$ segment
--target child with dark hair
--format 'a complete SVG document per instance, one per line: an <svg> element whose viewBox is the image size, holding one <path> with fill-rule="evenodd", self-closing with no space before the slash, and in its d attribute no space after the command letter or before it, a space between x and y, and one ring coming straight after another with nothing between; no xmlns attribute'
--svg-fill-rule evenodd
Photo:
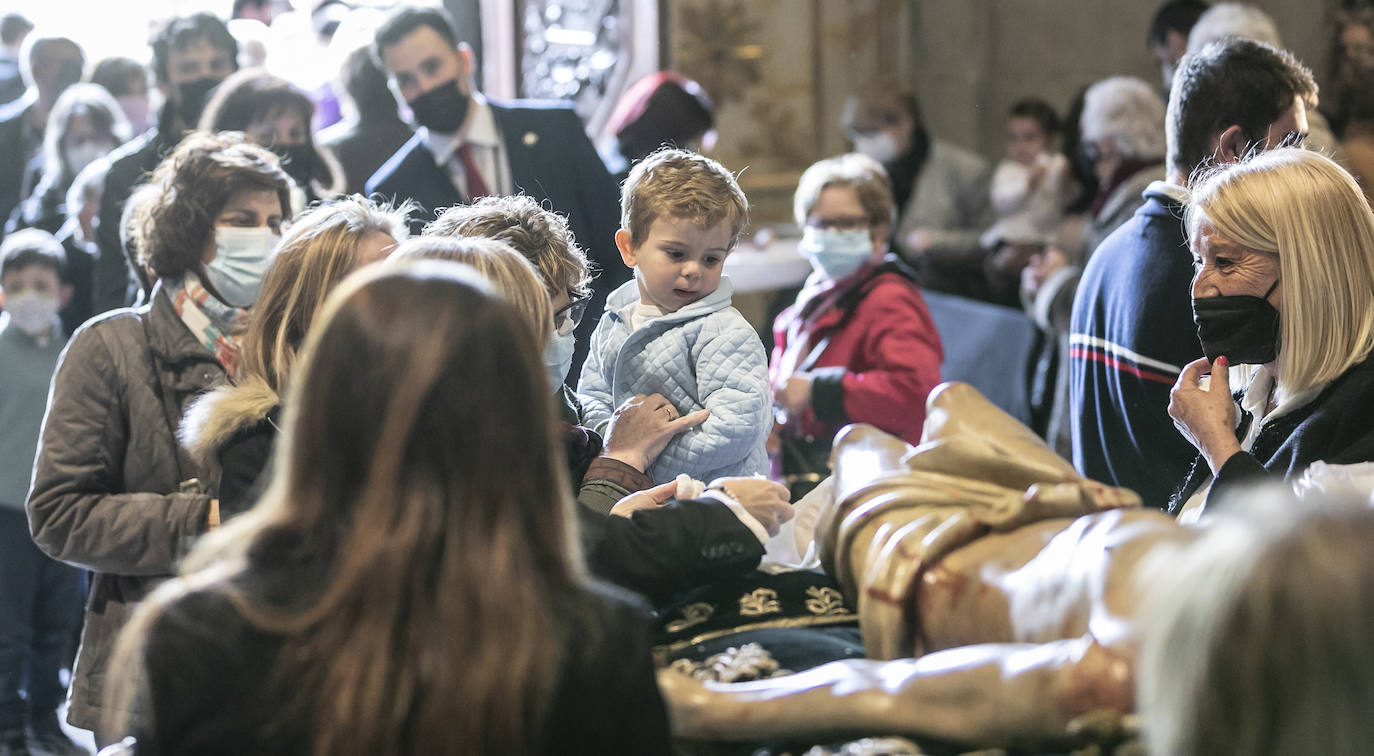
<svg viewBox="0 0 1374 756"><path fill-rule="evenodd" d="M65 259L61 245L47 232L30 228L10 235L0 249L0 291L5 311L0 316L0 753L29 753L31 748L57 754L84 753L62 733L55 713L65 694L58 672L71 661L69 642L80 620L81 573L44 555L31 540L24 506L52 373L65 343L57 314L67 295L59 277Z"/></svg>
<svg viewBox="0 0 1374 756"><path fill-rule="evenodd" d="M1053 141L1059 130L1059 119L1051 106L1039 99L1028 99L1017 102L1011 109L1007 121L1006 157L998 164L992 179L990 198L999 219L982 237L983 247L993 249L1002 244L1044 244L1052 238L1063 216L1064 192L1069 167L1066 158L1053 150Z"/></svg>

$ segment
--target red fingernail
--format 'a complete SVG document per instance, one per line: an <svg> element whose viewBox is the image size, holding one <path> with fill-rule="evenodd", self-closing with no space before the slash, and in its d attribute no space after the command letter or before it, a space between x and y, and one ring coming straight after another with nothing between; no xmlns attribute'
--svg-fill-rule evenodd
<svg viewBox="0 0 1374 756"><path fill-rule="evenodd" d="M1229 366L1227 358L1223 355L1218 358L1218 363L1219 367L1225 368Z"/></svg>

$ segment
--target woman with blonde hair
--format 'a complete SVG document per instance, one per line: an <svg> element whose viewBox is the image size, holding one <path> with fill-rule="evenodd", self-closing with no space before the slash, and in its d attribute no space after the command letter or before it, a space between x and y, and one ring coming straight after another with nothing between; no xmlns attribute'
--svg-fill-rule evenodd
<svg viewBox="0 0 1374 756"><path fill-rule="evenodd" d="M118 730L139 735L139 753L396 754L667 753L667 721L653 675L646 620L627 600L587 580L573 535L572 511L537 346L521 314L468 268L450 262L423 261L360 271L332 293L309 336L290 386L282 450L273 484L261 504L201 545L214 560L151 597L120 642L120 658L133 663L142 716Z"/></svg>
<svg viewBox="0 0 1374 756"><path fill-rule="evenodd" d="M240 357L232 385L219 388L198 399L188 410L180 429L183 444L201 461L218 461L223 471L219 488L221 520L248 509L267 485L264 475L276 438L282 397L299 349L330 291L353 270L385 257L406 235L405 209L376 204L356 195L313 207L298 217L283 237L278 252L263 281L262 288L241 341Z"/></svg>
<svg viewBox="0 0 1374 756"><path fill-rule="evenodd" d="M1196 269L1192 291L1195 321L1205 357L1185 366L1173 390L1169 411L1180 431L1201 453L1170 509L1194 513L1220 491L1264 474L1293 477L1316 461L1345 465L1374 459L1374 364L1367 359L1374 344L1374 216L1355 180L1332 160L1314 152L1287 147L1220 168L1196 185L1186 217ZM1231 365L1254 365L1238 404L1231 399ZM1202 487L1210 475L1210 493Z"/></svg>

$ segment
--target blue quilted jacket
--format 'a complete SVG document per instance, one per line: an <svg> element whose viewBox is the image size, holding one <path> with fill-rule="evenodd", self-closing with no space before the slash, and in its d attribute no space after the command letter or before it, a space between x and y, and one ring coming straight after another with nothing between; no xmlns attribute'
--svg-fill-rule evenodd
<svg viewBox="0 0 1374 756"><path fill-rule="evenodd" d="M647 472L657 484L673 480L681 472L708 483L716 477L767 474L768 466L765 443L772 421L772 399L765 351L754 328L730 305L733 287L725 276L716 291L701 300L649 322L633 333L630 318L640 298L636 280L625 283L609 296L606 309L593 334L589 354L581 372L578 393L585 410L586 424L604 434L614 409L637 394L660 393L684 415L706 407L712 413L706 422L672 439Z"/></svg>

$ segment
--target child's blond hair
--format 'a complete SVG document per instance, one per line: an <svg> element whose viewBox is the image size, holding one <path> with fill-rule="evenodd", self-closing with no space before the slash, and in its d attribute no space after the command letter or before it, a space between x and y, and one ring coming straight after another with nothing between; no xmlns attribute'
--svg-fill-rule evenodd
<svg viewBox="0 0 1374 756"><path fill-rule="evenodd" d="M682 218L704 228L728 221L731 231L729 245L732 249L748 223L748 202L733 175L717 161L686 150L665 148L653 153L634 166L623 186L621 226L630 232L631 244L637 246L643 243L654 220L661 217Z"/></svg>

